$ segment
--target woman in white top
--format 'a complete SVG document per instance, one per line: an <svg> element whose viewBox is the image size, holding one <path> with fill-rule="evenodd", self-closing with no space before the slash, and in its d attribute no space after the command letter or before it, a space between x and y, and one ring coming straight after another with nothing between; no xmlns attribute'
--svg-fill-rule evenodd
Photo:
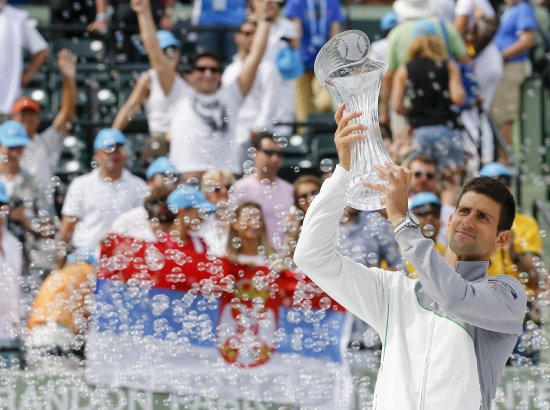
<svg viewBox="0 0 550 410"><path fill-rule="evenodd" d="M227 258L231 263L253 266L266 266L269 260L270 255L275 253L267 238L267 230L263 219L261 206L253 202L243 202L237 207L236 214L236 220L231 224L228 237L227 246Z"/></svg>

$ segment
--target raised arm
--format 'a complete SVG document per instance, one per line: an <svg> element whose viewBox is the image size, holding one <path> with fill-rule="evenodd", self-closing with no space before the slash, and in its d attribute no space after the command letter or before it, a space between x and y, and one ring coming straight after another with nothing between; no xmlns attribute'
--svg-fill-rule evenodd
<svg viewBox="0 0 550 410"><path fill-rule="evenodd" d="M403 65L398 68L393 77L393 85L391 91L391 101L392 109L396 112L404 116L409 116L409 110L405 107L404 100L405 93L406 87L406 83L408 76L408 72L406 66Z"/></svg>
<svg viewBox="0 0 550 410"><path fill-rule="evenodd" d="M63 86L62 99L60 110L54 120L53 124L59 133L66 136L70 125L75 115L77 90L76 85L76 59L67 49L63 49L58 54L58 68L63 77L62 86Z"/></svg>
<svg viewBox="0 0 550 410"><path fill-rule="evenodd" d="M102 34L106 33L107 29L107 0L95 0L96 12L95 20L90 24L88 25L87 29L88 31Z"/></svg>
<svg viewBox="0 0 550 410"><path fill-rule="evenodd" d="M24 87L28 85L32 79L40 69L46 60L49 54L49 48L46 48L32 55L31 60L28 67L22 75L21 82L22 86Z"/></svg>
<svg viewBox="0 0 550 410"><path fill-rule="evenodd" d="M237 79L242 95L245 96L249 93L254 81L258 67L264 54L266 48L271 22L261 18L257 26L250 52L245 59L240 73Z"/></svg>
<svg viewBox="0 0 550 410"><path fill-rule="evenodd" d="M170 61L161 49L157 38L155 25L149 0L131 0L131 7L137 14L141 37L147 53L150 62L152 66L156 71L160 84L166 96L169 95L175 80L176 72Z"/></svg>
<svg viewBox="0 0 550 410"><path fill-rule="evenodd" d="M150 77L148 72L144 72L140 77L136 83L128 99L120 109L117 114L111 128L123 130L128 126L131 121L134 114L139 111L141 104L149 97L150 89Z"/></svg>

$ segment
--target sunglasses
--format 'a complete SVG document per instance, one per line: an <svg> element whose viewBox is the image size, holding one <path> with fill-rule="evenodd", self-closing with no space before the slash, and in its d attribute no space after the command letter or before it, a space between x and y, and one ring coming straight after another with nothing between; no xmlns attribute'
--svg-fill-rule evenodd
<svg viewBox="0 0 550 410"><path fill-rule="evenodd" d="M221 73L222 71L221 67L202 66L196 66L192 69L202 73L207 72L205 71L209 70L213 73Z"/></svg>
<svg viewBox="0 0 550 410"><path fill-rule="evenodd" d="M166 55L170 57L173 57L175 54L177 50L177 48L173 46L169 46L163 50Z"/></svg>
<svg viewBox="0 0 550 410"><path fill-rule="evenodd" d="M424 174L428 180L431 180L435 178L435 174L433 173L427 172L425 173L418 171L414 173L414 177L417 178L421 178Z"/></svg>
<svg viewBox="0 0 550 410"><path fill-rule="evenodd" d="M308 192L298 195L298 197L299 199L304 200L308 198L310 196L314 197L320 193L320 190L315 190L313 191Z"/></svg>
<svg viewBox="0 0 550 410"><path fill-rule="evenodd" d="M279 156L277 157L282 158L284 154L283 155L283 151L273 150L268 149L266 150L261 149L261 151L265 153L266 155L270 157L274 155Z"/></svg>
<svg viewBox="0 0 550 410"><path fill-rule="evenodd" d="M421 217L431 215L436 216L440 216L441 209L440 206L438 206L434 204L426 204L417 207L413 209L414 214L417 216Z"/></svg>
<svg viewBox="0 0 550 410"><path fill-rule="evenodd" d="M216 192L220 192L224 187L227 191L228 190L231 188L232 184L228 184L220 185L219 184L215 186L214 191Z"/></svg>

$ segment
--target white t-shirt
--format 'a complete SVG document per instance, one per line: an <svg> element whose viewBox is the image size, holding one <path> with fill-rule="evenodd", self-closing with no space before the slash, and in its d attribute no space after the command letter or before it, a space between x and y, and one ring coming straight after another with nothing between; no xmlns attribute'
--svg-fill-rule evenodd
<svg viewBox="0 0 550 410"><path fill-rule="evenodd" d="M137 207L123 213L116 218L110 227L109 231L117 234L123 236L131 237L137 239L149 241L155 241L156 238L150 227L147 212L143 205Z"/></svg>
<svg viewBox="0 0 550 410"><path fill-rule="evenodd" d="M170 151L170 158L180 173L216 169L226 169L233 173L240 173L241 169L238 160L238 146L234 139L234 135L238 110L243 101L243 97L236 81L220 88L213 94L200 94L184 80L177 76L170 94L170 103L174 105L170 131L171 138Z"/></svg>
<svg viewBox="0 0 550 410"><path fill-rule="evenodd" d="M237 257L237 263L247 265L251 264L257 266L265 266L266 264L266 260L264 256L260 255L248 255L238 254Z"/></svg>
<svg viewBox="0 0 550 410"><path fill-rule="evenodd" d="M5 175L1 174L0 175L0 181L4 186L6 190L6 193L11 197L13 193L15 185L15 178L10 180L5 177Z"/></svg>
<svg viewBox="0 0 550 410"><path fill-rule="evenodd" d="M468 26L470 29L473 25L475 20L474 15L474 7L479 8L483 13L485 15L489 17L495 17L495 11L488 0L457 0L455 8L455 16L461 16L465 15L469 16Z"/></svg>
<svg viewBox="0 0 550 410"><path fill-rule="evenodd" d="M277 67L272 63L268 61L262 61L258 68L252 88L244 100L238 111L237 122L235 132L235 140L239 145L250 141L250 135L252 130L272 130L272 120L276 119L276 113L280 104L277 98L278 94L278 85L282 83L282 78ZM222 80L222 85L227 86L236 81L238 76L242 68L243 60L237 56L232 63L225 68Z"/></svg>
<svg viewBox="0 0 550 410"><path fill-rule="evenodd" d="M41 133L35 134L30 143L25 149L20 161L20 166L32 175L39 184L49 184L55 173L63 147L63 141L64 137L53 124Z"/></svg>
<svg viewBox="0 0 550 410"><path fill-rule="evenodd" d="M455 0L438 0L435 2L436 6L436 15L440 18L447 21L452 23L454 21L455 13L454 15Z"/></svg>
<svg viewBox="0 0 550 410"><path fill-rule="evenodd" d="M289 44L285 41L280 39L284 38L294 39L298 38L298 34L295 23L285 17L278 17L270 27L266 49L262 60L265 61L275 62L277 53Z"/></svg>
<svg viewBox="0 0 550 410"><path fill-rule="evenodd" d="M382 39L378 40L371 43L371 47L370 52L369 59L374 60L383 61L387 61L387 53L389 42L387 38Z"/></svg>
<svg viewBox="0 0 550 410"><path fill-rule="evenodd" d="M228 230L225 224L217 219L216 214L212 213L201 225L198 235L203 238L208 248L209 254L219 257L224 257L227 253Z"/></svg>
<svg viewBox="0 0 550 410"><path fill-rule="evenodd" d="M147 118L148 126L150 132L160 132L165 133L169 131L171 119L171 106L169 98L164 93L154 69L149 69L148 73L150 77L150 91L149 96L143 103L145 113Z"/></svg>
<svg viewBox="0 0 550 410"><path fill-rule="evenodd" d="M78 248L84 248L96 251L100 241L107 233L117 216L133 208L143 204L144 198L149 195L149 189L143 180L124 169L121 178L111 183L107 182L101 178L98 168L73 180L68 189L62 211L63 215L77 217L80 221L76 224L71 243Z"/></svg>
<svg viewBox="0 0 550 410"><path fill-rule="evenodd" d="M5 4L3 8L0 12L0 48L1 52L0 65L0 113L7 114L11 112L12 105L21 93L21 78L23 71L23 51L26 50L32 55L47 48L47 43L33 25L28 19L28 13Z"/></svg>
<svg viewBox="0 0 550 410"><path fill-rule="evenodd" d="M6 229L2 227L2 237L1 241L3 253L0 253L0 279L2 284L0 287L0 344L16 340L19 335L20 327L20 316L19 312L20 300L20 280L22 272L23 256L21 243Z"/></svg>

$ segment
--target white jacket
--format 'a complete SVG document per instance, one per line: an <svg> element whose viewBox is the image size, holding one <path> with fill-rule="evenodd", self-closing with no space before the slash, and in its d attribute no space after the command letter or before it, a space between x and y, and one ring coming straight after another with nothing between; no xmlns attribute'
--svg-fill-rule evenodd
<svg viewBox="0 0 550 410"><path fill-rule="evenodd" d="M454 271L433 247L433 241L425 239L418 228L407 228L400 231L396 238L406 258L415 266L419 279L413 280L400 273L365 267L336 252L336 233L340 217L345 206L344 193L350 173L338 166L333 176L327 180L308 210L294 257L298 267L329 295L345 307L377 330L383 343L382 360L375 390L374 408L391 410L422 409L488 409L507 360L521 331L526 304L525 293L520 283L512 277L504 275L489 278L486 273L488 262L458 262Z"/></svg>

